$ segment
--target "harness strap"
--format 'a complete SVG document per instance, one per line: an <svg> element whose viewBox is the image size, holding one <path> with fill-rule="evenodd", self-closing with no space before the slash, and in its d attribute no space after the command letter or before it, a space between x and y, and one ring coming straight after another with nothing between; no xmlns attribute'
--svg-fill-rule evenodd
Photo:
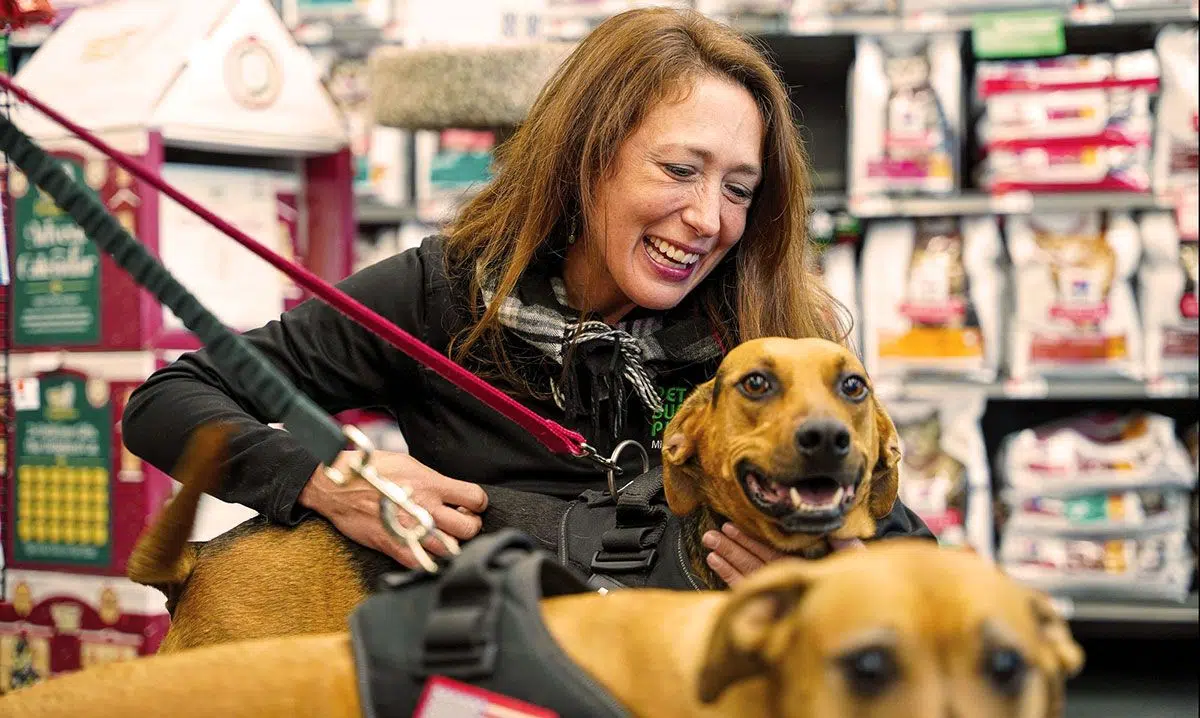
<svg viewBox="0 0 1200 718"><path fill-rule="evenodd" d="M643 474L623 488L616 502L615 525L601 535L601 548L592 557L590 567L592 571L605 574L645 571L651 567L658 558L658 547L671 516L663 498L663 475L660 467Z"/></svg>
<svg viewBox="0 0 1200 718"><path fill-rule="evenodd" d="M0 74L0 85L111 159L120 166L182 205L328 303L373 332L410 357L426 366L526 430L552 452L596 459L604 466L604 457L597 457L581 435L537 414L422 342L305 268L289 261L206 209L165 181L157 172L110 146L85 128L73 122L35 98L5 75Z"/></svg>

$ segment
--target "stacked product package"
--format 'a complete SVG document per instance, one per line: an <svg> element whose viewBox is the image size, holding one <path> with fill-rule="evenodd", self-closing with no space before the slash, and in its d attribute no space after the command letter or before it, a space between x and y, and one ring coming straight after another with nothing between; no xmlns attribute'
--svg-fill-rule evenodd
<svg viewBox="0 0 1200 718"><path fill-rule="evenodd" d="M960 36L954 33L930 34L859 35L849 87L850 122L848 190L851 197L874 197L892 195L945 196L955 194L960 186L959 154L962 140L962 76Z"/></svg>
<svg viewBox="0 0 1200 718"><path fill-rule="evenodd" d="M1148 192L1151 188L1152 146L1154 131L1153 101L1160 89L1160 67L1155 50L1113 54L1075 55L1033 60L983 61L976 66L975 99L983 113L975 128L984 157L979 178L980 185L996 193L1015 191L1046 192L1108 191Z"/></svg>
<svg viewBox="0 0 1200 718"><path fill-rule="evenodd" d="M1189 541L1191 493L1197 481L1196 463L1176 436L1174 420L1154 413L1141 411L1125 413L1088 413L1018 432L1004 439L999 462L1004 515L998 559L1004 570L1016 579L1055 595L1096 600L1149 600L1184 601L1192 585L1196 555Z"/></svg>

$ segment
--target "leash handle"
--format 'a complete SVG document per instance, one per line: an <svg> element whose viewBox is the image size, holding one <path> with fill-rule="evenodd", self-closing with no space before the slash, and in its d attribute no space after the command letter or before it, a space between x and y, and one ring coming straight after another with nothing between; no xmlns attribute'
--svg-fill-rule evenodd
<svg viewBox="0 0 1200 718"><path fill-rule="evenodd" d="M90 132L41 102L6 76L0 73L0 85L108 157L135 176L145 181L257 255L326 302L373 332L410 357L428 367L447 380L466 391L531 434L550 451L599 461L600 457L588 446L581 435L537 414L433 349L305 268L289 261L214 214L169 184L155 171L107 144Z"/></svg>

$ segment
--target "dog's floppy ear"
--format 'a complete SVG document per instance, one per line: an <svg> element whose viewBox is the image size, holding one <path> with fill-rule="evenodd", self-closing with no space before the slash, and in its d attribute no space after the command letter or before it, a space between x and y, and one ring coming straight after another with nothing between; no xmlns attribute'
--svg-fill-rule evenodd
<svg viewBox="0 0 1200 718"><path fill-rule="evenodd" d="M878 458L873 471L868 502L869 511L873 518L882 519L891 512L898 495L899 481L899 464L902 457L901 445L898 433L892 420L880 402L875 399L875 418L878 447Z"/></svg>
<svg viewBox="0 0 1200 718"><path fill-rule="evenodd" d="M1084 664L1084 652L1071 634L1068 624L1055 608L1047 595L1034 590L1031 602L1031 608L1040 629L1043 652L1040 657L1050 674L1046 676L1047 701L1045 718L1061 718L1065 712L1065 680L1079 674Z"/></svg>
<svg viewBox="0 0 1200 718"><path fill-rule="evenodd" d="M706 705L717 701L728 687L740 681L763 673L769 666L765 654L773 630L779 626L779 620L797 606L815 578L816 565L797 559L781 559L760 568L730 591L730 597L720 612L710 633L698 683L699 700Z"/></svg>
<svg viewBox="0 0 1200 718"><path fill-rule="evenodd" d="M713 395L715 379L698 386L688 395L664 430L662 457L664 492L669 506L673 513L682 516L689 514L699 506L702 500L701 490L702 472L696 457L704 428L708 421Z"/></svg>

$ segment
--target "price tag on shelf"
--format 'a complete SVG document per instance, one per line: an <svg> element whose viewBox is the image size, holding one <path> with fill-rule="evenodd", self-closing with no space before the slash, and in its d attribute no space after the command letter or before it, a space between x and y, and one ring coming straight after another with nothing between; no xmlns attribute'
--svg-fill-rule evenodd
<svg viewBox="0 0 1200 718"><path fill-rule="evenodd" d="M851 197L847 204L850 214L857 217L872 217L889 216L897 214L897 206L895 200L887 197L879 197L870 196L866 197Z"/></svg>
<svg viewBox="0 0 1200 718"><path fill-rule="evenodd" d="M789 18L789 31L796 35L828 35L833 33L833 20L827 15L791 14Z"/></svg>
<svg viewBox="0 0 1200 718"><path fill-rule="evenodd" d="M951 29L950 17L945 12L917 12L906 17L903 22L904 30L911 32L937 32Z"/></svg>
<svg viewBox="0 0 1200 718"><path fill-rule="evenodd" d="M1033 211L1034 201L1033 194L1027 191L1015 191L996 195L990 197L989 206L993 213L1000 214L1028 214Z"/></svg>
<svg viewBox="0 0 1200 718"><path fill-rule="evenodd" d="M1072 7L1069 13L1069 18L1074 25L1108 25L1114 22L1114 11L1112 7L1106 4L1087 4Z"/></svg>
<svg viewBox="0 0 1200 718"><path fill-rule="evenodd" d="M1186 397L1188 394L1188 383L1185 379L1178 377L1161 377L1148 381L1145 385L1146 394L1150 397L1163 398L1171 398Z"/></svg>
<svg viewBox="0 0 1200 718"><path fill-rule="evenodd" d="M1059 597L1055 596L1050 598L1050 603L1062 619L1070 621L1075 614L1075 605L1073 600L1068 597Z"/></svg>
<svg viewBox="0 0 1200 718"><path fill-rule="evenodd" d="M1015 398L1029 398L1038 399L1047 397L1049 393L1049 387L1047 381L1043 378L1031 378L1029 379L1007 379L1003 385L1003 392L1005 396Z"/></svg>

